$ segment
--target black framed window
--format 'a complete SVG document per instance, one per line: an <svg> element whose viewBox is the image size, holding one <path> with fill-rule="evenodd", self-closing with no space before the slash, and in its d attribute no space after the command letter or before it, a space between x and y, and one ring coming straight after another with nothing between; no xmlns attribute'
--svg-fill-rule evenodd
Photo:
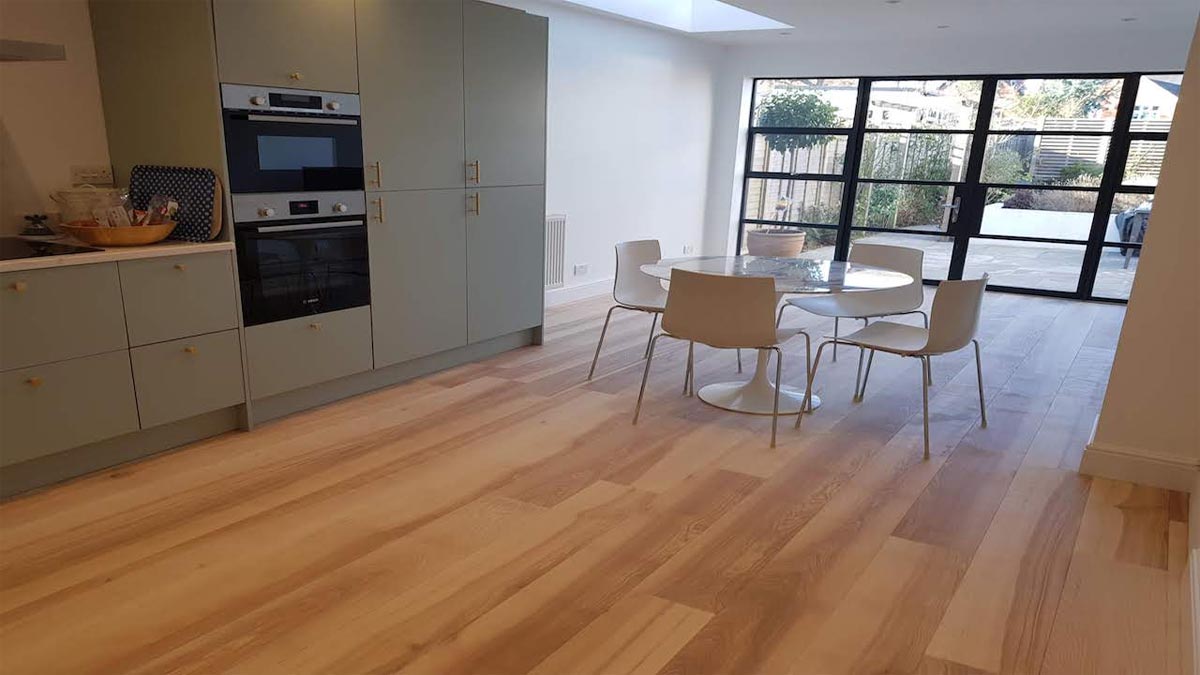
<svg viewBox="0 0 1200 675"><path fill-rule="evenodd" d="M854 240L912 246L925 251L925 281L974 277L988 271L993 288L1077 298L1126 301L1147 226L1182 75L1130 73L1112 74L952 76L889 78L775 78L754 80L738 249L743 254L764 249L776 255L845 259Z"/></svg>

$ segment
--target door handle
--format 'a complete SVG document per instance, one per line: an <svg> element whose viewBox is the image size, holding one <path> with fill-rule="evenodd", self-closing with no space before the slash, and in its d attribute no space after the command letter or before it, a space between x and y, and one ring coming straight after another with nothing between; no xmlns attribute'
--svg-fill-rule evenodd
<svg viewBox="0 0 1200 675"><path fill-rule="evenodd" d="M950 223L956 223L958 219L961 205L961 196L955 196L952 202L943 204L942 207L950 211Z"/></svg>
<svg viewBox="0 0 1200 675"><path fill-rule="evenodd" d="M382 188L381 162L377 161L369 165L374 169L375 177L373 181L369 181L372 187Z"/></svg>
<svg viewBox="0 0 1200 675"><path fill-rule="evenodd" d="M479 184L480 180L480 164L479 160L475 160L466 164L467 168L470 171L467 175L467 181L474 184Z"/></svg>
<svg viewBox="0 0 1200 675"><path fill-rule="evenodd" d="M476 215L480 215L480 196L478 192L476 192L467 196L468 203L467 212L469 214Z"/></svg>
<svg viewBox="0 0 1200 675"><path fill-rule="evenodd" d="M371 200L371 201L377 208L377 215L372 217L377 223L385 223L385 216L384 201L382 197Z"/></svg>

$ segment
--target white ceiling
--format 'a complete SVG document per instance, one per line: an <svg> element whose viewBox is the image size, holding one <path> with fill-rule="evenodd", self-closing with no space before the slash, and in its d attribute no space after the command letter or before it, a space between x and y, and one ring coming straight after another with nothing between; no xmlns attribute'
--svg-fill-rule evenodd
<svg viewBox="0 0 1200 675"><path fill-rule="evenodd" d="M750 44L845 40L864 41L885 37L892 41L899 35L912 39L934 39L954 35L1053 34L1067 32L1112 36L1124 26L1129 32L1144 35L1158 31L1191 31L1196 24L1200 3L1195 0L901 0L895 3L884 0L723 0L728 3L795 27L784 31L775 30L731 33L706 33L703 38L730 44ZM1136 49L1138 45L1113 43L1113 50Z"/></svg>

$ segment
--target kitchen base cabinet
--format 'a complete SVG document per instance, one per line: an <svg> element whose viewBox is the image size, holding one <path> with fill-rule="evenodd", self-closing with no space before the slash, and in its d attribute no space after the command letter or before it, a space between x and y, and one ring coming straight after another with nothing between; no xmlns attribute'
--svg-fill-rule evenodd
<svg viewBox="0 0 1200 675"><path fill-rule="evenodd" d="M135 348L130 351L141 427L148 428L243 403L244 395L240 344L237 329Z"/></svg>
<svg viewBox="0 0 1200 675"><path fill-rule="evenodd" d="M137 430L139 425L128 350L118 351L0 373L0 465L13 464Z"/></svg>
<svg viewBox="0 0 1200 675"><path fill-rule="evenodd" d="M236 328L238 324L232 257L229 252L219 252L122 261L118 263L125 314L130 344L135 346Z"/></svg>
<svg viewBox="0 0 1200 675"><path fill-rule="evenodd" d="M248 327L245 332L251 398L257 399L332 380L372 369L371 330L371 308L366 306Z"/></svg>
<svg viewBox="0 0 1200 675"><path fill-rule="evenodd" d="M122 308L121 287L115 262L4 273L0 277L0 371L123 349L128 345Z"/></svg>
<svg viewBox="0 0 1200 675"><path fill-rule="evenodd" d="M461 189L378 193L373 197L385 201L386 222L372 224L368 230L372 287L372 311L374 366L378 368L463 346L467 343L466 230L464 195Z"/></svg>
<svg viewBox="0 0 1200 675"><path fill-rule="evenodd" d="M467 218L467 276L468 340L473 343L541 325L543 321L544 245L544 188L540 186L487 188L466 192L471 211Z"/></svg>

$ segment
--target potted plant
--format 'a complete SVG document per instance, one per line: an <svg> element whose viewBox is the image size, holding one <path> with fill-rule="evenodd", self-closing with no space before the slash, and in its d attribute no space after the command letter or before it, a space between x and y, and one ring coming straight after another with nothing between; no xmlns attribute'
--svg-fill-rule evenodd
<svg viewBox="0 0 1200 675"><path fill-rule="evenodd" d="M806 237L806 232L788 228L765 228L767 229L749 230L746 235L747 254L755 256L793 258L798 257L804 249Z"/></svg>

